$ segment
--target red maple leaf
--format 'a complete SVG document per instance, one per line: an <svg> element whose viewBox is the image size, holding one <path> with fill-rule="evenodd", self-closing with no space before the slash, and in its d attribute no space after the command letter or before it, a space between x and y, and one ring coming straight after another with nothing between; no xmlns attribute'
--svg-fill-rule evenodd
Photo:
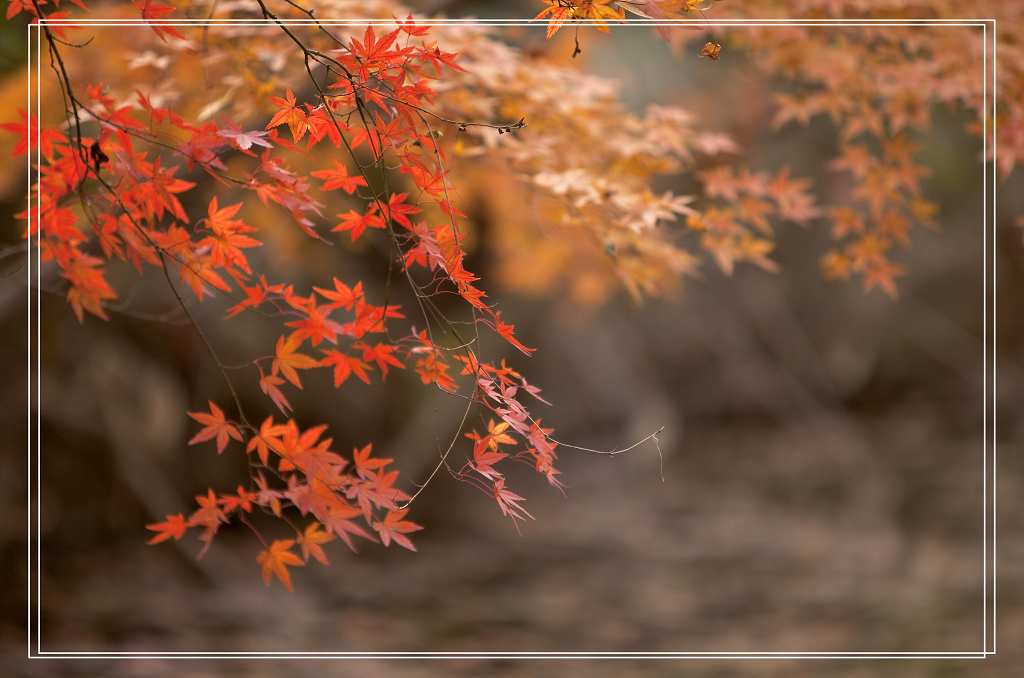
<svg viewBox="0 0 1024 678"><path fill-rule="evenodd" d="M387 226L385 220L379 215L376 204L372 204L363 214L352 210L336 215L342 220L331 230L335 232L349 232L351 241L356 241L368 229L383 229Z"/></svg>
<svg viewBox="0 0 1024 678"><path fill-rule="evenodd" d="M362 360L368 362L374 362L381 373L382 380L386 378L388 373L389 365L404 369L405 365L394 356L397 347L379 342L373 346L358 341L354 346L362 350Z"/></svg>
<svg viewBox="0 0 1024 678"><path fill-rule="evenodd" d="M319 364L322 366L334 368L334 384L336 388L344 384L353 373L365 383L370 384L370 378L367 371L371 367L361 359L348 355L336 350L326 350Z"/></svg>
<svg viewBox="0 0 1024 678"><path fill-rule="evenodd" d="M148 540L147 544L157 544L172 538L177 541L181 540L188 528L188 523L184 518L183 514L179 513L175 515L168 515L165 521L146 525L146 529L157 532L158 533Z"/></svg>
<svg viewBox="0 0 1024 678"><path fill-rule="evenodd" d="M330 308L336 308L340 307L346 310L351 311L355 304L363 299L364 295L362 282L358 282L351 288L336 278L333 278L334 290L332 291L317 287L313 287L316 292L331 302L327 307Z"/></svg>

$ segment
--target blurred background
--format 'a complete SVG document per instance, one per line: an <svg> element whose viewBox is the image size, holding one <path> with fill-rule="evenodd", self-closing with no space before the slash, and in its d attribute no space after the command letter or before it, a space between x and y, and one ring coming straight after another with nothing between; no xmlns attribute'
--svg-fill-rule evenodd
<svg viewBox="0 0 1024 678"><path fill-rule="evenodd" d="M661 427L662 462L648 445L613 458L561 451L565 497L528 472L513 480L536 519L517 531L484 497L442 476L414 504L419 553L365 547L357 556L333 546L330 568L302 568L293 594L260 582L250 535L226 529L200 562L193 539L147 548L144 524L185 508L208 486L230 488L245 477L242 458L185 446L192 428L184 412L226 395L198 340L157 285L143 285L109 321L76 322L54 277L42 297L43 460L42 609L44 647L51 650L660 651L978 651L982 630L982 288L980 140L964 132L965 119L945 110L923 138L928 197L940 204L939 230L918 233L904 260L908 272L896 301L850 284L823 283L817 260L831 242L825 225L780 230L777 275L742 266L730 279L709 266L672 298L635 303L622 293L599 305L576 306L557 290L535 295L501 282L501 254L490 236L498 213L483 202L471 215L477 229L471 263L527 344L542 348L523 368L555 406L542 414L564 440L595 448L619 448ZM9 374L2 384L2 554L7 573L0 638L12 672L39 675L322 675L325 671L380 675L603 675L1018 675L1024 622L1021 529L1022 348L1024 326L1015 310L1024 275L1020 215L1024 184L1019 170L1000 185L998 224L999 318L999 657L985 662L500 662L323 664L319 662L24 662L25 582L25 255L3 257L0 342ZM743 165L813 177L819 196L835 189L823 168L838 148L830 123L768 129L772 87L741 52L726 53L718 64L674 55L646 29L623 29L603 37L591 32L580 65L623 80L622 99L638 109L650 102L682 104L744 147ZM309 418L328 423L340 449L367 441L397 462L407 483L429 473L434 432L448 430L459 406L400 373L380 387L353 383L336 392L326 380L312 380L292 403ZM341 269L380 287L386 270L365 251L318 256L281 244L271 265L303 286ZM13 119L23 88L24 28L3 23L3 120ZM274 329L224 323L219 309L199 310L216 345L238 348L274 341ZM536 12L534 2L444 3L448 15L523 16ZM13 161L0 170L0 211L12 215L24 205L24 166ZM18 248L21 224L5 218L2 248ZM686 192L688 177L667 177L663 187Z"/></svg>

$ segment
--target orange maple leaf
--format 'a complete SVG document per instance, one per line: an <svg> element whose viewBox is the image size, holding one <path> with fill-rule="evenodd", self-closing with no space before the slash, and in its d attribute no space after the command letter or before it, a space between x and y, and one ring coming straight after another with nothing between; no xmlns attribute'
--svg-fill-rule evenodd
<svg viewBox="0 0 1024 678"><path fill-rule="evenodd" d="M279 108L271 120L266 126L268 130L283 124L287 124L291 132L294 141L299 142L309 129L306 113L296 105L296 99L292 90L287 88L285 98L271 97L271 102Z"/></svg>
<svg viewBox="0 0 1024 678"><path fill-rule="evenodd" d="M299 389L303 388L296 369L310 369L318 366L318 361L307 355L296 352L302 342L302 338L294 334L287 338L283 336L279 337L275 349L275 357L272 364L272 374L280 374Z"/></svg>
<svg viewBox="0 0 1024 678"><path fill-rule="evenodd" d="M192 445L207 441L215 438L218 454L222 453L228 443L229 438L242 443L243 438L241 433L237 427L226 419L223 411L214 402L208 401L210 413L196 412L188 412L189 416L205 426L187 444Z"/></svg>
<svg viewBox="0 0 1024 678"><path fill-rule="evenodd" d="M256 451L262 464L266 466L268 462L269 451L272 450L278 453L282 450L282 437L286 430L286 427L281 425L275 425L272 417L267 417L261 425L258 433L251 438L246 448L246 452L250 453L254 450Z"/></svg>
<svg viewBox="0 0 1024 678"><path fill-rule="evenodd" d="M315 521L308 525L301 536L297 540L301 548L304 560L308 561L311 556L324 565L329 565L328 559L322 547L322 545L333 540L334 536L330 533L320 530L321 524Z"/></svg>
<svg viewBox="0 0 1024 678"><path fill-rule="evenodd" d="M296 540L275 540L269 548L259 553L256 560L262 569L262 576L265 584L269 585L272 576L276 576L284 585L288 591L292 591L292 586L290 574L287 569L288 566L298 567L304 565L304 560L290 551Z"/></svg>

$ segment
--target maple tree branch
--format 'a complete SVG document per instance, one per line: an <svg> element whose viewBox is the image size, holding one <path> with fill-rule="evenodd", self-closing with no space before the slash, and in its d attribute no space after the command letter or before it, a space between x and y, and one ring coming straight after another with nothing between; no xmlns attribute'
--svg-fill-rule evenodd
<svg viewBox="0 0 1024 678"><path fill-rule="evenodd" d="M594 454L606 456L616 456L633 450L649 441L654 442L659 457L660 467L659 474L662 482L665 482L664 473L664 459L660 444L659 435L665 430L666 426L661 426L657 430L638 440L626 447L617 449L607 450L596 449L563 442L547 434L543 434L547 440L561 447ZM533 423L540 428L536 421Z"/></svg>
<svg viewBox="0 0 1024 678"><path fill-rule="evenodd" d="M341 75L347 79L355 93L362 86L357 83L354 75L339 62L308 47L267 7L263 0L256 0L265 18L272 20L296 45L302 52L304 66L324 109L339 135L351 159L368 184L367 167L360 163L336 117L325 92L313 73L309 62L315 61L331 71L330 61L342 69ZM436 346L427 314L428 309L442 320L446 330L455 336L468 358L472 357L469 347L479 342L479 327L475 308L471 308L475 337L471 340L464 339L428 297L421 294L407 266L403 266L403 271L423 316L432 345ZM460 439L469 415L479 395L479 381L474 377L472 392L466 398L467 403L459 423L440 461L430 474L427 479L401 508L407 508L423 491L441 467ZM428 114L464 129L472 124L449 120L419 107L383 94L387 99L406 104L417 111L431 138L442 175L442 183L446 200L450 200L444 175L445 171L432 130L423 116ZM374 154L375 165L382 170L385 146L379 132L368 120L364 101L358 96L354 96L357 113L367 135L377 134L377 142ZM400 260L403 253L394 229L389 202L384 200L380 194L374 194L373 199L384 216L386 228ZM478 124L496 128L501 132L525 126L525 121L521 120L513 126ZM455 243L460 244L460 236L453 217L449 215ZM388 173L383 171L384 195L389 193ZM323 28L311 13L306 12L322 29L338 42L338 39ZM295 3L288 3L302 10ZM443 392L448 392L436 385Z"/></svg>
<svg viewBox="0 0 1024 678"><path fill-rule="evenodd" d="M80 115L71 86L66 67L57 45L57 40L47 24L41 23L46 16L42 11L39 0L32 0L39 21L46 37L51 58L51 67L53 67L53 60L56 60L57 66L54 70L59 70L58 79L63 86L62 95L66 92L66 96L70 100L75 124L76 142L76 151L81 157L84 164L88 166L89 161L82 143L82 135Z"/></svg>

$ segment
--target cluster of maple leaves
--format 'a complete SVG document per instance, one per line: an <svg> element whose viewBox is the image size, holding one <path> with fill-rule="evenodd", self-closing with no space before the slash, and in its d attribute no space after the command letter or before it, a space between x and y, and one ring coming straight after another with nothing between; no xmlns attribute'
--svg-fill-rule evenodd
<svg viewBox="0 0 1024 678"><path fill-rule="evenodd" d="M526 356L534 352L516 337L513 325L488 303L475 275L466 268L459 221L465 217L450 200L446 153L427 121L434 82L458 66L455 53L442 51L411 18L386 31L370 27L321 57L325 72L333 77L312 100L301 101L291 89L268 99L273 109L264 129L248 130L237 121L195 122L137 92L132 102L118 102L99 85L80 90L64 70L56 72L68 106L68 127L36 130L27 117L6 127L21 137L14 154L37 153L39 180L33 187L33 207L18 216L28 221L26 235L38 243L43 261L55 263L68 286L67 299L80 322L88 313L106 319L106 305L119 295L107 279L107 267L115 262L160 269L178 302L206 341L177 286L183 285L199 303L213 296L232 299L227 317L251 312L281 323L273 353L247 363L267 401L282 417L267 416L258 427L249 421L235 387L212 345L210 351L234 395L235 418L213 401L205 411L187 413L202 427L189 444L213 442L219 455L237 444L248 459L249 480L232 492L206 491L190 514L179 513L147 526L154 534L149 543L179 540L194 529L205 553L223 525L236 520L250 528L265 548L256 556L265 580L275 577L291 589L290 568L315 560L328 563L322 546L336 538L355 551L357 539L416 550L408 535L423 528L406 517L411 496L397 486L391 459L374 456L370 443L353 451L350 461L333 450L324 424L301 428L293 416L287 389L302 389L308 371L325 369L338 389L353 377L366 383L409 368L421 381L488 411L492 419L485 433L467 432L473 452L458 469L446 452L441 461L452 476L484 492L512 520L531 518L520 496L508 488L499 463L507 459L529 464L560 489L554 440L520 400L522 393L543 402L539 390L506 363L478 359L479 328L488 328ZM406 275L422 309L439 293L457 294L470 313L472 338L454 348L435 342L435 330L454 331L424 311L422 327L395 333L391 325L406 318L398 304L372 304L362 282L335 279L304 294L254 271L249 253L263 244L256 229L239 216L244 203L224 197L247 192L284 211L304 234L320 241L321 197L344 194L355 207L339 214L334 230L354 242L366 237L383 237ZM188 215L181 196L196 187L199 172L212 177L224 190L208 202L205 215ZM330 146L331 165L304 175L289 169L289 158ZM278 517L295 533L289 538L267 538L249 517L256 511ZM400 191L378 178L386 162L407 187ZM189 40L183 33L163 24L153 26L160 40ZM228 168L228 159L243 156L251 160L244 176ZM56 55L66 44L46 27L46 47ZM286 518L289 509L309 521L302 530ZM156 19L152 5L142 16ZM21 8L34 15L36 4Z"/></svg>
<svg viewBox="0 0 1024 678"><path fill-rule="evenodd" d="M735 25L708 31L751 55L751 62L767 75L787 80L790 90L775 94L775 128L794 122L805 125L818 116L828 116L839 131L840 151L830 168L845 175L850 187L832 204L805 211L803 220L821 218L829 222L836 244L820 258L824 276L830 279L859 279L865 291L878 289L895 298L904 268L898 261L900 251L908 248L915 230L934 227L937 205L926 198L922 184L929 172L917 153L918 139L930 127L936 105L972 111L969 130L989 135L986 160L995 158L994 127L1000 127L999 169L1007 176L1024 153L1024 99L1021 95L1023 52L1015 31L1024 21L1024 4L982 0L971 5L970 16L995 18L1003 28L986 37L977 26L855 25ZM868 0L752 0L740 3L721 3L702 0L640 0L540 0L545 6L537 16L549 19L548 38L567 25L583 23L603 31L632 14L652 19L707 17L711 19L788 20L835 18L878 20L889 18L964 20L964 4L955 0L895 0L879 3ZM745 259L768 269L775 265L764 257L772 248L764 206L753 203L754 195L746 197L744 206L711 207L708 214L689 218L690 227L724 226L721 238L710 233L700 242L725 271L731 270L733 261ZM744 183L730 167L704 174L708 196L736 198ZM1001 93L994 115L985 110L986 64L995 64L995 48L1000 54L996 88ZM693 31L659 29L660 35L676 48L702 36ZM717 60L722 44L710 39L700 54ZM744 226L743 212L752 207L758 212L754 232ZM989 36L998 47L984 44Z"/></svg>
<svg viewBox="0 0 1024 678"><path fill-rule="evenodd" d="M979 27L934 25L822 26L807 25L730 27L722 37L751 55L751 62L768 76L784 80L789 86L774 95L776 109L774 127L808 123L817 117L828 118L838 131L839 151L829 167L847 188L819 209L836 242L820 259L825 278L859 281L866 291L878 289L895 298L905 268L898 260L917 230L935 228L938 206L926 197L924 183L930 172L917 150L939 107L958 112L968 111L967 127L973 134L987 134L987 161L995 156L993 128L999 126L999 169L1007 176L1024 153L1024 106L1022 68L1024 53L1016 36L1024 20L1023 4L983 0L970 4L969 16L995 18L999 27L984 34ZM858 0L755 0L714 5L716 19L819 19L823 17L877 20L892 18L950 21L965 19L964 4L955 0L894 0L880 4ZM999 55L997 78L998 99L994 116L985 109L986 94L995 95L984 68L995 63L995 49ZM684 32L672 32L668 39L676 46L692 38Z"/></svg>

